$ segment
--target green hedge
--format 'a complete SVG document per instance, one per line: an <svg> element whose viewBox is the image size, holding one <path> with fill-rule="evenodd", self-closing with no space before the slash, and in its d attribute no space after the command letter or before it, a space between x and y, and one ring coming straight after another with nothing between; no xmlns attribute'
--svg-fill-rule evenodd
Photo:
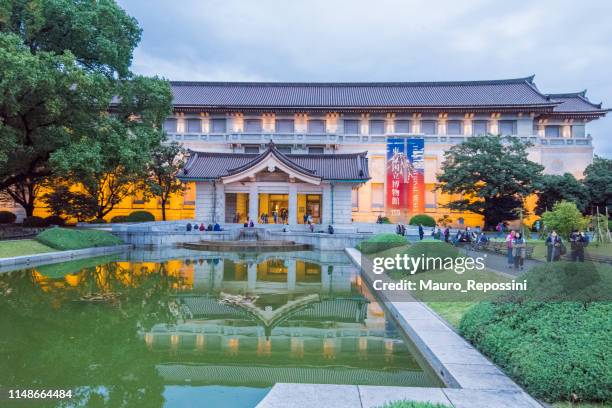
<svg viewBox="0 0 612 408"><path fill-rule="evenodd" d="M16 215L13 213L9 211L0 211L0 224L10 224L15 222L16 220Z"/></svg>
<svg viewBox="0 0 612 408"><path fill-rule="evenodd" d="M128 222L128 217L129 216L119 215L111 218L110 222L113 223L121 223Z"/></svg>
<svg viewBox="0 0 612 408"><path fill-rule="evenodd" d="M127 218L127 222L146 222L155 221L155 219L154 215L147 211L135 211L131 213L130 213Z"/></svg>
<svg viewBox="0 0 612 408"><path fill-rule="evenodd" d="M528 282L528 292L503 295L493 302L482 302L469 309L460 322L459 329L462 335L488 356L534 396L551 402L577 399L581 401L612 401L612 340L610 336L610 317L612 313L612 304L609 300L611 267L585 264L555 263L536 267L523 276ZM601 301L589 301L588 298L598 297Z"/></svg>
<svg viewBox="0 0 612 408"><path fill-rule="evenodd" d="M53 225L58 226L63 226L67 223L66 222L63 218L57 215L52 215L45 218L44 219L45 223L49 226Z"/></svg>
<svg viewBox="0 0 612 408"><path fill-rule="evenodd" d="M43 228L48 226L48 225L44 218L37 216L31 216L25 218L22 223L22 226L26 228Z"/></svg>
<svg viewBox="0 0 612 408"><path fill-rule="evenodd" d="M374 236L363 241L356 246L357 249L366 254L373 253L399 246L407 245L407 241L405 237L395 234L385 233L387 234L378 234Z"/></svg>
<svg viewBox="0 0 612 408"><path fill-rule="evenodd" d="M121 240L110 233L105 231L93 230L66 229L64 228L51 228L40 233L36 238L37 241L50 247L60 250L68 250L117 245L124 243Z"/></svg>
<svg viewBox="0 0 612 408"><path fill-rule="evenodd" d="M422 214L412 216L409 222L409 225L416 225L423 224L423 226L430 227L435 227L436 223L435 219L428 215Z"/></svg>

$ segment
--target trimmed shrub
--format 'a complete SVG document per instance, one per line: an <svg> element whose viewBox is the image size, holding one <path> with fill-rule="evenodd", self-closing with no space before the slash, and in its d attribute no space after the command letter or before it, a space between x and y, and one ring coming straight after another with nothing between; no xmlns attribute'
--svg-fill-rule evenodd
<svg viewBox="0 0 612 408"><path fill-rule="evenodd" d="M63 218L57 215L53 215L49 216L44 219L47 225L52 226L50 225L59 226L63 226L67 223L66 222Z"/></svg>
<svg viewBox="0 0 612 408"><path fill-rule="evenodd" d="M423 224L423 226L430 227L434 227L436 226L436 222L434 218L428 215L424 214L420 214L412 217L411 218L409 222L409 225L416 225Z"/></svg>
<svg viewBox="0 0 612 408"><path fill-rule="evenodd" d="M469 309L462 318L459 327L461 334L502 368L533 396L552 402L566 400L590 401L595 402L612 400L612 389L609 385L612 374L609 327L612 314L612 304L609 300L612 271L612 266L558 262L535 267L523 276L527 281L527 292L518 292L501 295L493 302L482 302ZM600 299L595 302L588 299Z"/></svg>
<svg viewBox="0 0 612 408"><path fill-rule="evenodd" d="M101 218L97 218L88 222L91 224L105 224L108 222L105 219Z"/></svg>
<svg viewBox="0 0 612 408"><path fill-rule="evenodd" d="M45 219L41 217L35 216L31 216L25 218L22 223L22 226L26 228L43 228L48 226L48 225Z"/></svg>
<svg viewBox="0 0 612 408"><path fill-rule="evenodd" d="M154 215L147 211L141 211L143 210L139 211L135 211L130 214L127 218L128 223L129 222L146 222L155 221L155 219Z"/></svg>
<svg viewBox="0 0 612 408"><path fill-rule="evenodd" d="M113 223L121 223L128 222L128 216L120 215L112 217L110 222Z"/></svg>
<svg viewBox="0 0 612 408"><path fill-rule="evenodd" d="M366 254L373 253L399 246L407 245L407 241L405 237L395 234L385 233L387 234L378 234L368 239L363 241L356 246L357 249Z"/></svg>
<svg viewBox="0 0 612 408"><path fill-rule="evenodd" d="M0 211L0 224L10 224L15 222L17 218L15 214L9 211Z"/></svg>
<svg viewBox="0 0 612 408"><path fill-rule="evenodd" d="M90 230L58 228L52 228L41 232L36 238L37 241L50 247L60 250L67 250L88 248L93 247L110 246L122 244L121 240L110 233L109 232L89 229Z"/></svg>

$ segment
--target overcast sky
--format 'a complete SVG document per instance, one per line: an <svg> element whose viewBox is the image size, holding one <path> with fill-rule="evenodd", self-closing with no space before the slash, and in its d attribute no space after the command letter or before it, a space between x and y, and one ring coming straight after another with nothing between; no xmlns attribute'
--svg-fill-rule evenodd
<svg viewBox="0 0 612 408"><path fill-rule="evenodd" d="M541 91L553 93L587 90L587 98L612 108L612 1L577 1L573 0L515 1L466 0L462 1L401 0L314 0L310 1L280 0L118 0L121 5L138 20L144 31L142 41L135 53L132 69L137 73L162 76L170 80L363 81L421 81L499 79L536 75L535 82ZM609 117L590 123L587 130L593 136L597 154L612 157L612 112Z"/></svg>

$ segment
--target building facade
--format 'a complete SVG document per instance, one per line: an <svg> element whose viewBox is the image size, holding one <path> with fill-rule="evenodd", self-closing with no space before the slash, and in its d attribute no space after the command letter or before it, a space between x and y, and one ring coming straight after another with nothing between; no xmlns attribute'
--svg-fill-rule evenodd
<svg viewBox="0 0 612 408"><path fill-rule="evenodd" d="M419 158L422 183L419 211L437 218L448 214L455 225L479 225L482 219L474 214L449 212L443 205L459 197L449 196L434 190L436 179L447 149L476 135L491 134L513 135L534 145L529 149L530 159L543 165L547 173L560 174L568 172L579 178L593 156L592 140L587 128L589 122L604 116L608 110L588 100L585 93L545 94L538 89L532 77L505 80L444 82L360 83L262 83L240 82L172 82L174 112L163 125L171 140L179 141L199 158L187 164L201 170L210 162L221 167L201 173L181 174L188 187L184 196L172 197L168 213L170 219L193 218L207 222L243 222L247 216L256 223L271 222L302 223L309 214L316 223L374 222L378 216L386 216L392 196L387 150L390 140L409 139L422 140L423 148ZM109 217L128 214L137 209L151 211L160 219L159 203L146 201L137 195L123 202ZM339 180L321 174L336 163L352 163ZM361 169L363 176L348 178L351 172L358 175L357 161L366 168ZM246 166L237 178L234 173L240 166ZM44 215L45 209L37 209L37 215Z"/></svg>
<svg viewBox="0 0 612 408"><path fill-rule="evenodd" d="M175 115L166 121L165 129L173 140L179 141L198 154L221 154L237 158L250 156L250 161L269 155L269 142L284 157L304 163L310 154L313 160L328 156L331 163L344 160L346 155L359 155L366 159L364 177L350 180L325 180L316 186L286 172L286 181L264 181L260 168L253 167L227 185L228 176L209 179L183 175L184 181L194 181L196 185L196 217L211 221L214 213L218 222L242 221L245 213L256 222L262 222L262 215L268 214L268 222L273 222L270 214L290 209L289 223L301 223L305 213L313 212L314 221L324 223L374 222L379 215L386 216L391 199L387 151L389 140L399 138L422 139L425 145L422 160L424 213L437 218L447 214L456 225L479 225L481 217L467 213L451 213L443 206L455 198L434 190L436 177L448 148L473 136L490 133L515 136L534 145L529 150L530 159L543 165L547 173L560 174L568 172L579 178L594 154L587 123L603 116L608 111L589 101L584 93L546 94L537 89L532 77L507 80L411 83L253 83L173 82ZM311 192L321 205L319 210L306 198ZM330 214L333 198L335 218ZM216 192L217 205L210 205ZM306 170L318 171L304 164Z"/></svg>

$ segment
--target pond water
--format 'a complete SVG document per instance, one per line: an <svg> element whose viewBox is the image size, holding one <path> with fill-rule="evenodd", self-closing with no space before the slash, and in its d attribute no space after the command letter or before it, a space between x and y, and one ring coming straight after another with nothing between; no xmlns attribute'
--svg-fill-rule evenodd
<svg viewBox="0 0 612 408"><path fill-rule="evenodd" d="M207 406L242 407L255 406L276 382L417 386L440 386L439 382L411 351L412 347L402 336L377 302L367 290L344 254L333 252L299 252L283 254L221 254L175 249L171 251L134 251L126 254L43 266L0 274L0 389L61 389L74 391L72 400L38 401L44 406L187 407L200 402ZM31 399L20 406L38 406Z"/></svg>

